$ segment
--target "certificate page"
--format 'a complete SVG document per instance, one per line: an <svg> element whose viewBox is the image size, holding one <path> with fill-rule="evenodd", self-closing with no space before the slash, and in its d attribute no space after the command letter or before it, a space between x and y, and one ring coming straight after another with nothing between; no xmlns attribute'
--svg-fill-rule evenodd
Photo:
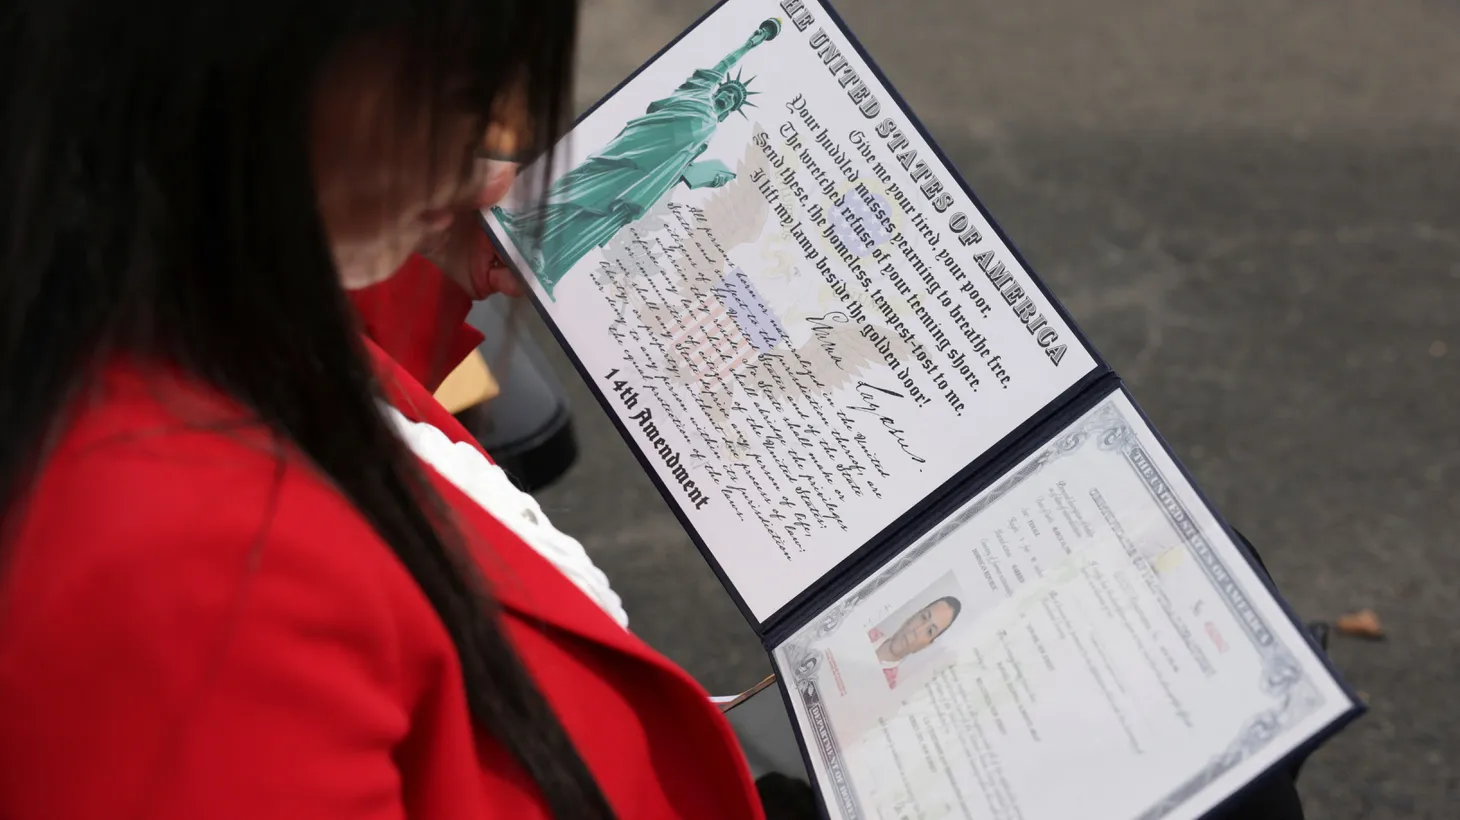
<svg viewBox="0 0 1460 820"><path fill-rule="evenodd" d="M757 619L763 621L1096 368L1092 354L934 151L823 6L798 0L728 0L582 120L555 153L550 190L512 199L485 213L489 227L527 280L547 316L678 508Z"/></svg>
<svg viewBox="0 0 1460 820"><path fill-rule="evenodd" d="M833 818L1039 820L1199 817L1290 752L1356 708L1185 479L1125 395L1115 392L774 650L825 803Z"/></svg>

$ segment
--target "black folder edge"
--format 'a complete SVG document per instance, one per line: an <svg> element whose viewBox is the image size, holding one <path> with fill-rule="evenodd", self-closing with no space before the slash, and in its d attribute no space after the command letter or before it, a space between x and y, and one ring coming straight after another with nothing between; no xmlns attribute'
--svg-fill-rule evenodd
<svg viewBox="0 0 1460 820"><path fill-rule="evenodd" d="M899 115L924 139L944 169L978 210L1056 314L1064 321L1095 363L1092 369L1066 390L985 451L825 572L816 584L802 591L762 621L749 607L679 503L598 384L596 376L587 370L544 304L529 287L528 293L540 317L691 539L754 631L764 642L768 633L790 629L815 612L814 602L824 596L819 588L865 566L901 532L921 519L928 508L942 499L957 493L1012 444L1045 424L1063 407L1111 371L1109 367L1059 300L1054 296L953 165L842 20L824 0L807 0L806 6L820 9L853 47L897 107ZM573 129L714 15L728 0L721 0L574 120ZM503 261L516 269L514 258L483 214L479 219Z"/></svg>
<svg viewBox="0 0 1460 820"><path fill-rule="evenodd" d="M753 614L657 471L564 336L547 308L529 287L528 291L535 309L682 526L762 642L777 674L779 688L808 773L816 772L791 697L791 690L773 652L777 645L823 608L816 604L840 597L963 503L993 483L1011 467L1103 399L1117 391L1124 392L1202 504L1206 506L1348 700L1351 708L1275 763L1261 775L1214 806L1208 817L1239 801L1269 775L1304 758L1367 711L1367 706L1343 677L1276 588L1270 576L1204 492L1134 397L1001 227L862 44L827 0L807 0L806 5L819 7L865 63L910 126L914 128L1036 286L1094 360L1096 366L1079 381L822 576L817 586L807 589L763 621ZM728 0L721 0L574 120L574 128L715 14ZM504 261L516 268L512 257L483 215L480 222ZM812 783L820 816L830 818L820 785Z"/></svg>
<svg viewBox="0 0 1460 820"><path fill-rule="evenodd" d="M960 507L1004 477L1007 472L1061 434L1066 427L1114 394L1122 393L1135 409L1140 421L1150 429L1166 455L1172 460L1181 479L1193 489L1199 503L1215 518L1223 533L1233 544L1343 695L1349 700L1350 708L1214 807L1205 816L1215 816L1262 784L1271 773L1287 768L1302 759L1367 711L1368 707L1339 672L1328 653L1324 651L1276 587L1270 575L1240 535L1214 505L1118 375L1109 374L1062 409L1046 427L1033 432L1003 453L976 482L970 483L956 495L940 500L927 516L923 526L901 532L883 561L865 567L858 577L838 578L834 588L827 588L823 609L856 587L886 562L912 545ZM807 772L814 775L813 750L805 737L793 703L790 671L782 668L774 652L794 631L782 629L766 645ZM830 817L821 788L812 777L821 817Z"/></svg>

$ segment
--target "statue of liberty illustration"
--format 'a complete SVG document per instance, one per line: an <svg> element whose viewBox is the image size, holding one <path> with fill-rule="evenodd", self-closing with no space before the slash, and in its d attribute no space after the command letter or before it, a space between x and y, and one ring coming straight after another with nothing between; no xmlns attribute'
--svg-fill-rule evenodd
<svg viewBox="0 0 1460 820"><path fill-rule="evenodd" d="M679 183L691 188L722 187L736 175L720 160L698 161L724 119L750 105L753 92L740 71L732 79L728 71L753 48L778 36L782 27L779 19L766 19L744 44L711 68L699 68L669 96L649 104L645 114L629 121L615 138L599 151L558 179L541 201L516 214L499 207L493 211L550 298L560 280L585 255L610 241L618 231L642 217Z"/></svg>

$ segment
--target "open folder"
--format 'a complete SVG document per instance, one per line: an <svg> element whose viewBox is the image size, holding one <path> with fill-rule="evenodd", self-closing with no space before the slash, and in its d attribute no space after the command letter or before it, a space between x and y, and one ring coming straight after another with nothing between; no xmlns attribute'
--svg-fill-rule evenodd
<svg viewBox="0 0 1460 820"><path fill-rule="evenodd" d="M1313 747L1362 709L1106 362L1028 265L829 6L800 0L726 0L594 107L550 154L552 187L483 212L485 227L527 282L542 314L769 652L826 815L835 818L1195 818L1210 812L1269 770ZM912 7L886 6L889 20Z"/></svg>

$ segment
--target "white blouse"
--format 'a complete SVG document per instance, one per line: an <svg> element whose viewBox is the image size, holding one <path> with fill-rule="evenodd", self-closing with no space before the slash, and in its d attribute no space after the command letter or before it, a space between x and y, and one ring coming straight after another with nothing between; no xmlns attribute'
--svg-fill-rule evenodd
<svg viewBox="0 0 1460 820"><path fill-rule="evenodd" d="M411 421L393 407L386 406L387 418L415 454L506 526L551 563L621 626L627 628L628 619L620 598L612 589L605 574L594 564L580 543L555 528L532 497L516 488L506 474L470 444L454 442L441 431L428 423Z"/></svg>

